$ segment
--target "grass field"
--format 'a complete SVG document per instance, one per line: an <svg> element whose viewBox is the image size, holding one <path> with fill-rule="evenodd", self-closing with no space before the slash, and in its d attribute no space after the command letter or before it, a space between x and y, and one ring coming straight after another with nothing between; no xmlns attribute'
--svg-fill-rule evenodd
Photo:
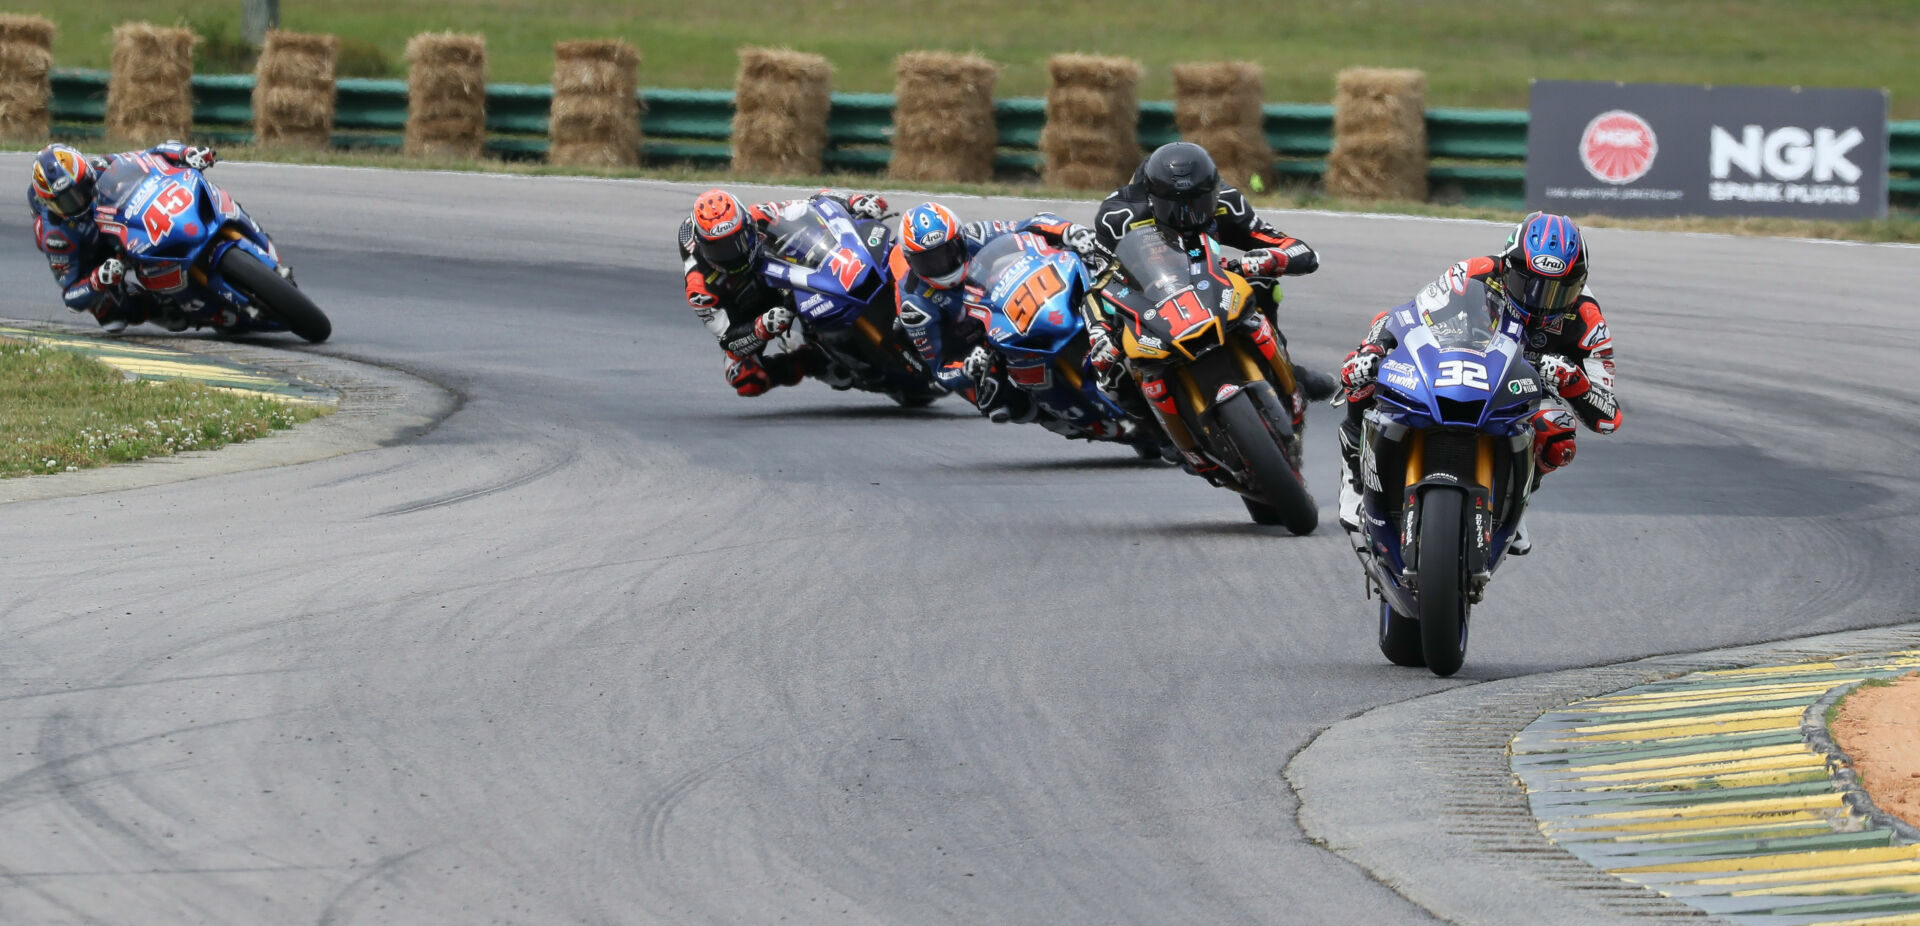
<svg viewBox="0 0 1920 926"><path fill-rule="evenodd" d="M1888 88L1896 118L1920 118L1920 2L1909 0L1602 0L1574 4L1539 0L1234 0L1191 6L1144 0L1102 0L1071 5L1001 0L808 0L780 5L757 0L705 0L699 3L621 0L281 0L285 28L339 34L352 45L353 71L400 73L406 38L421 31L453 29L487 35L493 81L544 83L551 79L551 43L564 38L624 37L643 50L642 84L650 87L731 87L738 45L782 45L825 54L837 66L836 88L851 91L891 91L894 55L916 47L976 50L1004 65L998 96L1036 96L1045 88L1044 59L1058 51L1130 55L1148 65L1143 98L1169 97L1171 63L1244 58L1265 64L1270 102L1326 101L1337 69L1358 65L1424 68L1430 75L1431 105L1524 108L1529 77ZM11 0L8 9L45 14L60 26L55 52L58 65L105 67L111 26L128 19L189 23L208 36L202 70L234 70L240 0L97 0L91 3Z"/></svg>
<svg viewBox="0 0 1920 926"><path fill-rule="evenodd" d="M127 381L120 372L80 354L41 344L0 338L0 460L0 477L53 473L193 450L205 450L265 435L326 413L318 406L285 404L267 397L229 393L186 382Z"/></svg>

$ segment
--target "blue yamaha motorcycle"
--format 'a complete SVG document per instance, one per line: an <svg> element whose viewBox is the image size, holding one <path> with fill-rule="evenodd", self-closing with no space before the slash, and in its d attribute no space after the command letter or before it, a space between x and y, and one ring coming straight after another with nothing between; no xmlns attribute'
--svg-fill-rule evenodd
<svg viewBox="0 0 1920 926"><path fill-rule="evenodd" d="M96 219L101 231L117 239L129 265L126 286L151 294L167 311L180 313L192 327L212 327L223 334L287 330L311 342L325 341L332 333L329 318L294 284L267 235L229 196L193 168L176 166L149 154L118 157L97 182Z"/></svg>
<svg viewBox="0 0 1920 926"><path fill-rule="evenodd" d="M1452 676L1462 665L1467 645L1469 614L1504 557L1532 490L1534 465L1530 418L1542 402L1542 381L1523 355L1523 318L1502 294L1455 274L1388 313L1388 329L1398 343L1377 369L1376 405L1365 413L1360 471L1364 484L1360 557L1373 589L1382 594L1378 645L1395 665L1425 666L1438 676Z"/></svg>
<svg viewBox="0 0 1920 926"><path fill-rule="evenodd" d="M880 220L853 219L839 203L823 196L792 204L767 228L768 241L758 270L769 286L790 291L804 341L820 351L833 369L821 377L833 386L887 394L904 407L923 407L944 394L897 322L895 278L890 264L891 232Z"/></svg>
<svg viewBox="0 0 1920 926"><path fill-rule="evenodd" d="M1038 235L1022 232L995 237L971 259L968 274L970 310L982 313L989 344L1011 384L1027 393L1042 416L1042 426L1068 437L1130 444L1142 458L1160 459L1163 443L1156 428L1140 428L1101 390L1087 366L1089 335L1079 307L1095 282L1078 254L1055 247Z"/></svg>

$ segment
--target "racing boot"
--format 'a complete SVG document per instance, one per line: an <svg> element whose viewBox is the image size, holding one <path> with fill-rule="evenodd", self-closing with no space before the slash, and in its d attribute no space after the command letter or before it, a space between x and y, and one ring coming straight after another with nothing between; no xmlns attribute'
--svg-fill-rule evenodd
<svg viewBox="0 0 1920 926"><path fill-rule="evenodd" d="M1524 512L1516 525L1514 533L1509 545L1508 554L1515 556L1524 556L1531 552L1531 544L1525 521Z"/></svg>
<svg viewBox="0 0 1920 926"><path fill-rule="evenodd" d="M1338 429L1341 461L1341 481L1338 520L1355 544L1364 544L1361 528L1361 511L1363 499L1359 462L1362 436L1359 423L1350 418L1341 423Z"/></svg>

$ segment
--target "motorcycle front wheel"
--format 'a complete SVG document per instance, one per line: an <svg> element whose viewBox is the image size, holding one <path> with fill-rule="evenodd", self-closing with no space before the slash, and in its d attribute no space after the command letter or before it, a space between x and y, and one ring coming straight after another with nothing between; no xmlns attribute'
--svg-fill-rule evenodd
<svg viewBox="0 0 1920 926"><path fill-rule="evenodd" d="M307 341L317 343L327 340L331 333L331 321L309 298L290 282L263 264L252 254L239 247L232 247L220 258L219 269L229 283L249 296L262 315L282 323L288 330Z"/></svg>
<svg viewBox="0 0 1920 926"><path fill-rule="evenodd" d="M1448 677L1456 673L1463 663L1467 644L1469 611L1465 590L1465 493L1451 488L1431 488L1421 496L1418 523L1419 540L1416 587L1418 601L1421 647L1428 668L1437 676Z"/></svg>
<svg viewBox="0 0 1920 926"><path fill-rule="evenodd" d="M1301 484L1280 446L1280 440L1255 404L1255 395L1243 390L1216 407L1221 425L1242 459L1250 468L1264 499L1247 501L1247 509L1257 523L1279 523L1296 535L1310 534L1318 525L1318 508Z"/></svg>

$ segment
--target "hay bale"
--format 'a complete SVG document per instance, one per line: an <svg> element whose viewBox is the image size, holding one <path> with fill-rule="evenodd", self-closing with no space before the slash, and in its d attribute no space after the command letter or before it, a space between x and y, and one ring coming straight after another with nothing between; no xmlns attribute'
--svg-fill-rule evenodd
<svg viewBox="0 0 1920 926"><path fill-rule="evenodd" d="M1129 180L1142 155L1137 138L1138 112L1137 85L1143 73L1140 64L1128 58L1065 54L1052 57L1047 64L1051 82L1046 97L1046 123L1040 138L1044 180L1052 186L1074 189L1114 188Z"/></svg>
<svg viewBox="0 0 1920 926"><path fill-rule="evenodd" d="M1419 70L1353 68L1340 72L1337 82L1334 145L1327 162L1325 184L1329 194L1359 199L1424 201L1428 193L1425 112L1426 75Z"/></svg>
<svg viewBox="0 0 1920 926"><path fill-rule="evenodd" d="M416 157L478 158L485 144L485 100L486 52L484 36L449 33L423 33L410 39L407 46L409 107L404 140L404 153Z"/></svg>
<svg viewBox="0 0 1920 926"><path fill-rule="evenodd" d="M163 27L133 21L114 28L111 73L106 104L105 132L108 139L119 145L139 147L187 137L192 123L192 52L200 38L188 29Z"/></svg>
<svg viewBox="0 0 1920 926"><path fill-rule="evenodd" d="M637 166L640 162L640 108L637 95L638 52L629 43L619 40L556 42L553 101L551 105L549 162L569 166Z"/></svg>
<svg viewBox="0 0 1920 926"><path fill-rule="evenodd" d="M1208 150L1226 183L1246 187L1253 176L1268 181L1275 156L1265 137L1262 103L1264 84L1261 66L1251 62L1213 62L1176 65L1172 70L1175 90L1175 121L1182 138Z"/></svg>
<svg viewBox="0 0 1920 926"><path fill-rule="evenodd" d="M732 173L743 175L800 176L820 174L827 137L827 121L830 105L832 65L821 56L781 49L742 48L735 92L736 111L732 128Z"/></svg>
<svg viewBox="0 0 1920 926"><path fill-rule="evenodd" d="M998 137L992 93L1000 69L992 62L979 56L917 50L896 58L896 106L889 176L900 181L977 182L991 180Z"/></svg>
<svg viewBox="0 0 1920 926"><path fill-rule="evenodd" d="M257 66L253 103L256 143L262 146L323 149L329 146L333 128L335 105L335 75L339 41L336 36L300 34L276 30L268 32Z"/></svg>
<svg viewBox="0 0 1920 926"><path fill-rule="evenodd" d="M50 73L52 64L51 45L55 30L51 22L39 16L10 14L0 14L0 139L23 141L41 141L50 135Z"/></svg>

